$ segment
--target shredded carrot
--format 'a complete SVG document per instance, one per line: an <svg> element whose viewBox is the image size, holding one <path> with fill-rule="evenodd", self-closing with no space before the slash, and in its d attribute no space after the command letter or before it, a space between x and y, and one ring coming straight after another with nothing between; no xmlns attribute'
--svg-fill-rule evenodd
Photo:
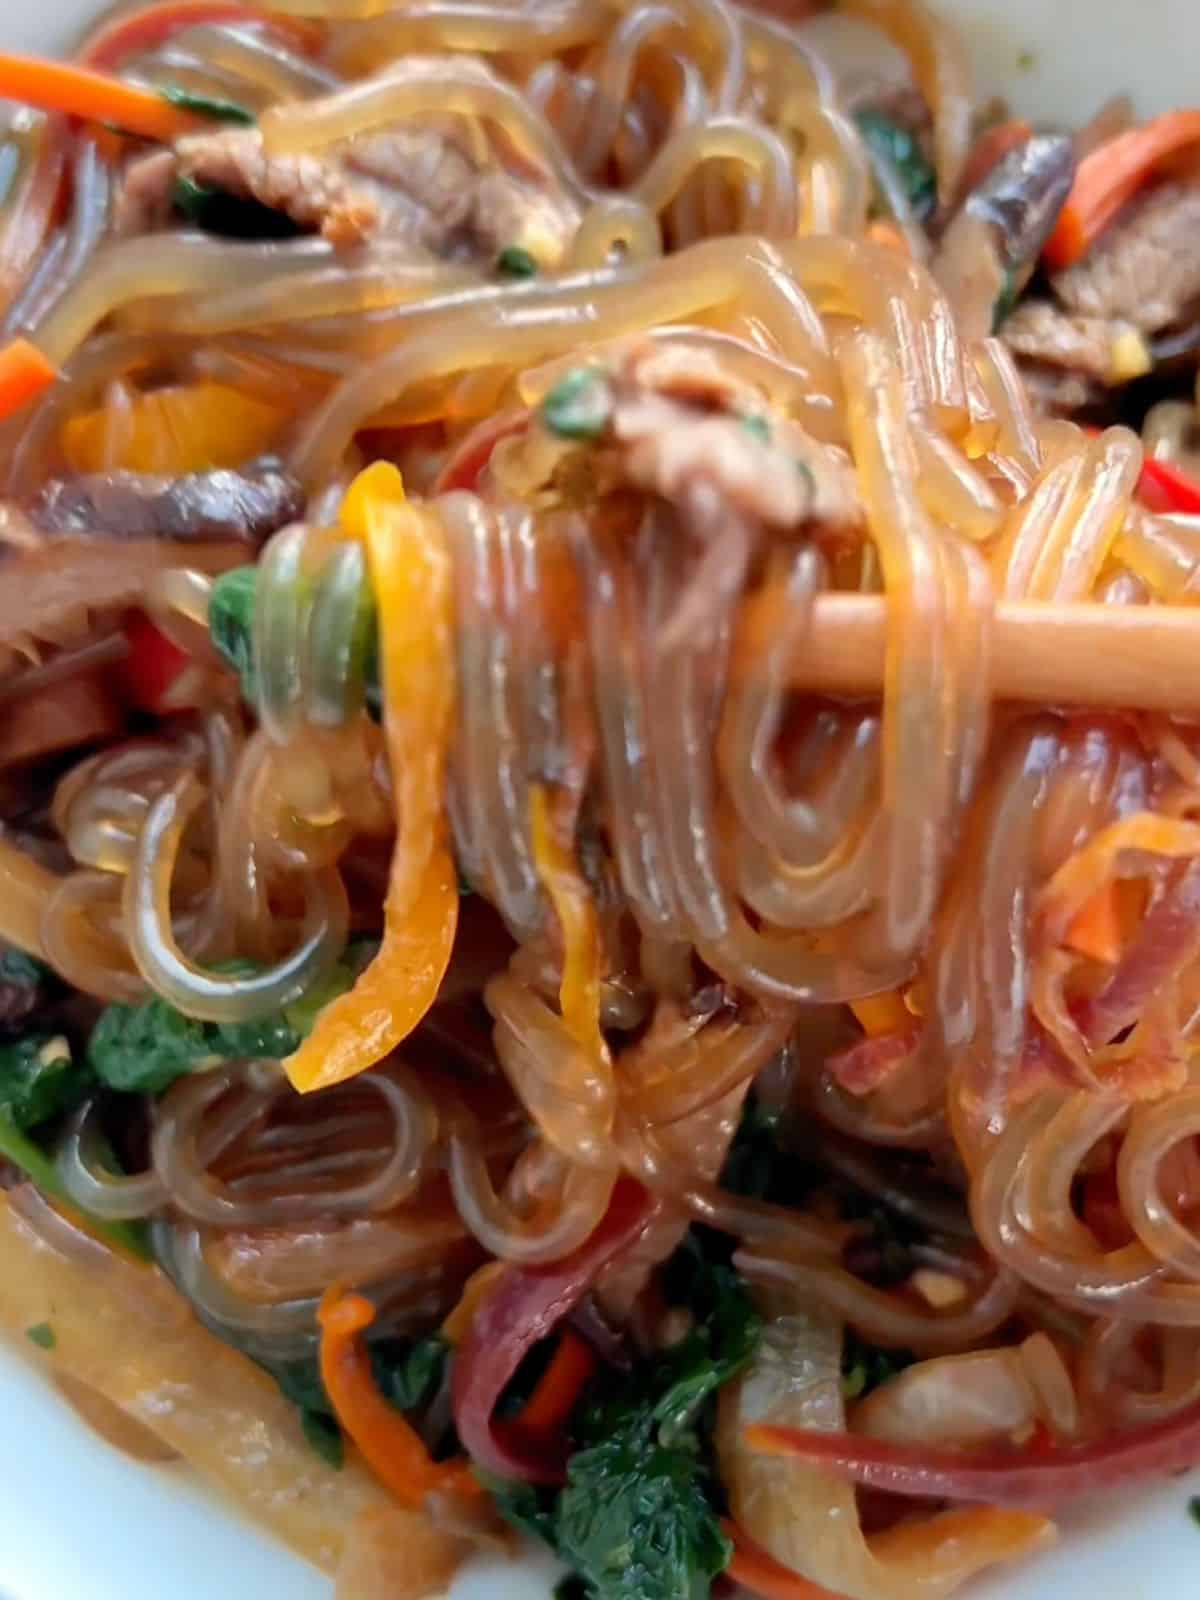
<svg viewBox="0 0 1200 1600"><path fill-rule="evenodd" d="M1069 948L1097 962L1114 965L1118 962L1123 945L1121 912L1116 882L1108 882L1089 898L1071 921L1064 942Z"/></svg>
<svg viewBox="0 0 1200 1600"><path fill-rule="evenodd" d="M473 1322L477 1308L496 1278L506 1270L506 1262L493 1260L488 1262L473 1272L464 1285L458 1301L443 1321L440 1330L441 1335L452 1345L458 1345L465 1337Z"/></svg>
<svg viewBox="0 0 1200 1600"><path fill-rule="evenodd" d="M1200 110L1183 110L1165 114L1101 144L1079 164L1074 184L1043 253L1050 268L1059 271L1082 259L1115 216L1152 175L1161 162L1190 145L1200 143Z"/></svg>
<svg viewBox="0 0 1200 1600"><path fill-rule="evenodd" d="M517 1418L518 1424L522 1430L552 1435L565 1426L584 1386L596 1368L596 1357L588 1344L568 1327L563 1332L551 1360Z"/></svg>
<svg viewBox="0 0 1200 1600"><path fill-rule="evenodd" d="M206 119L175 105L158 91L129 83L107 73L66 62L0 52L0 98L105 124L112 124L132 134L161 143L169 143L208 124Z"/></svg>
<svg viewBox="0 0 1200 1600"><path fill-rule="evenodd" d="M607 1061L608 1051L600 1028L600 948L592 897L572 855L555 834L545 790L535 784L530 793L531 833L534 861L559 920L564 949L563 967L560 989L560 1011L573 1037L596 1060Z"/></svg>
<svg viewBox="0 0 1200 1600"><path fill-rule="evenodd" d="M403 1504L419 1508L432 1490L477 1494L481 1489L464 1459L437 1464L413 1427L385 1398L376 1385L366 1344L361 1336L376 1318L375 1306L364 1296L333 1287L325 1293L319 1308L321 1377L338 1421L381 1483Z"/></svg>
<svg viewBox="0 0 1200 1600"><path fill-rule="evenodd" d="M866 231L871 240L905 257L911 257L911 251L908 240L901 229L893 223L877 219L869 224Z"/></svg>
<svg viewBox="0 0 1200 1600"><path fill-rule="evenodd" d="M377 607L385 732L399 824L384 910L384 937L380 950L350 991L324 1006L310 1035L284 1064L290 1080L301 1093L324 1088L371 1068L404 1041L434 1003L452 953L458 917L457 875L450 848L443 779L450 732L454 674L452 646L449 554L431 517L406 500L401 475L394 466L380 462L360 473L349 489L341 513L343 532L365 542Z"/></svg>
<svg viewBox="0 0 1200 1600"><path fill-rule="evenodd" d="M902 992L895 990L850 1001L850 1008L868 1036L872 1038L905 1030L911 1026L913 1013L906 1004Z"/></svg>
<svg viewBox="0 0 1200 1600"><path fill-rule="evenodd" d="M725 1573L729 1578L768 1600L845 1600L841 1596L790 1570L753 1543L739 1527L728 1519L722 1519L722 1528L734 1547L734 1552Z"/></svg>
<svg viewBox="0 0 1200 1600"><path fill-rule="evenodd" d="M10 416L52 384L58 376L57 370L37 347L24 338L16 338L0 349L0 420Z"/></svg>

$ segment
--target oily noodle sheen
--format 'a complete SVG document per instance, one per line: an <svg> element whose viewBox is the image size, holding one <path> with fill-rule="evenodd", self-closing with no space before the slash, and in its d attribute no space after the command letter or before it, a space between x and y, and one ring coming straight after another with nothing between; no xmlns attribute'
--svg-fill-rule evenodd
<svg viewBox="0 0 1200 1600"><path fill-rule="evenodd" d="M1200 743L1172 718L991 703L992 617L1000 600L1166 606L1191 593L1200 572L1198 536L1133 504L1143 449L1132 433L1036 417L1003 345L962 339L900 194L895 221L907 253L868 234L873 171L851 115L845 51L817 24L716 0L426 0L394 10L369 0L278 0L275 21L195 24L124 66L253 108L269 155L304 158L395 125L435 124L575 218L528 278L379 241L341 250L317 236L251 244L175 229L123 236L111 224L118 179L109 145L32 116L0 243L0 306L66 373L49 398L3 431L7 493L24 499L63 467L64 424L99 407L117 463L123 417L149 383L210 380L277 409L276 446L309 493L310 519L275 536L258 569L253 719L216 674L208 708L93 755L57 782L51 818L74 864L32 913L31 866L0 840L0 932L37 945L74 987L108 1002L157 995L214 1024L261 1018L327 978L358 931L379 929L392 843L415 783L369 712L349 639L372 583L361 546L336 528L345 489L384 438L401 464L424 541L448 565L452 699L442 788L464 895L457 948L438 1004L400 1053L342 1086L300 1099L272 1067L236 1063L182 1080L153 1107L148 1170L122 1179L106 1168L95 1107L84 1107L58 1152L63 1181L92 1213L152 1217L161 1260L206 1318L266 1358L309 1349L317 1298L333 1278L370 1285L394 1328L428 1325L487 1254L526 1264L560 1258L592 1233L624 1168L685 1212L740 1236L748 1273L876 1341L930 1356L977 1348L1015 1315L1076 1345L1075 1401L1093 1430L1168 1415L1200 1392L1199 1088L1191 1080L1190 1034L1200 999ZM842 1223L722 1192L716 1180L749 1082L758 1075L824 1123L834 1166L937 1230L963 1294L946 1310L868 1283L847 1267ZM770 419L757 469L788 478L787 429L797 424L850 483L858 517L770 526L749 489L647 463L637 449L638 393ZM969 108L961 42L916 0L843 0L899 48L929 105L940 197L954 196L966 154ZM888 638L882 694L864 702L812 698L795 676L815 603L831 590L884 596ZM566 375L591 364L624 432L593 469L589 441L553 433L540 407ZM145 606L194 644L209 583L170 573L147 583ZM1099 893L1130 913L1119 961L1105 965L1076 950L1070 929ZM843 1007L871 996L889 1019L860 1039ZM1184 420L1162 414L1154 439L1184 454ZM894 49L858 64L855 94L898 58ZM46 197L69 166L71 206L60 220Z"/></svg>

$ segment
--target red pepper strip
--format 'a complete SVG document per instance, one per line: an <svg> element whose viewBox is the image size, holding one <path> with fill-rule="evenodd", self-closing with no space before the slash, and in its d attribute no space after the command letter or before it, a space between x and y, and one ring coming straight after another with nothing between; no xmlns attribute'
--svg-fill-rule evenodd
<svg viewBox="0 0 1200 1600"><path fill-rule="evenodd" d="M165 4L152 5L132 13L125 13L102 24L82 45L78 59L93 68L115 69L131 56L147 54L159 48L182 30L206 25L263 23L284 36L299 49L309 52L321 38L319 30L297 18L271 14L269 10L233 0L171 0Z"/></svg>
<svg viewBox="0 0 1200 1600"><path fill-rule="evenodd" d="M360 1335L375 1321L375 1307L365 1297L333 1287L324 1295L319 1309L321 1377L338 1420L381 1483L406 1506L420 1507L432 1490L475 1494L482 1491L464 1460L435 1464L420 1436L380 1392L374 1380L369 1353Z"/></svg>
<svg viewBox="0 0 1200 1600"><path fill-rule="evenodd" d="M528 422L528 410L520 409L501 413L487 419L467 433L444 464L434 486L434 495L458 489L474 492L496 446L504 439L522 430Z"/></svg>
<svg viewBox="0 0 1200 1600"><path fill-rule="evenodd" d="M1144 459L1137 490L1141 504L1154 513L1200 514L1200 482L1174 463L1148 455ZM1098 438L1102 429L1086 425L1083 431L1091 438Z"/></svg>
<svg viewBox="0 0 1200 1600"><path fill-rule="evenodd" d="M1139 485L1139 494L1143 503L1152 511L1194 514L1200 514L1200 484L1184 470L1169 461L1147 455L1144 462Z"/></svg>
<svg viewBox="0 0 1200 1600"><path fill-rule="evenodd" d="M141 611L129 614L124 630L130 652L123 666L122 674L125 693L131 704L150 713L163 714L174 708L169 699L170 692L181 676L192 664L192 658L161 631Z"/></svg>
<svg viewBox="0 0 1200 1600"><path fill-rule="evenodd" d="M523 1432L551 1435L565 1426L584 1386L595 1371L597 1360L590 1346L568 1327L563 1333L551 1360L517 1418L518 1425Z"/></svg>
<svg viewBox="0 0 1200 1600"><path fill-rule="evenodd" d="M734 1546L734 1553L726 1570L726 1576L767 1600L844 1600L844 1597L793 1572L755 1544L744 1531L729 1519L722 1519L721 1527Z"/></svg>
<svg viewBox="0 0 1200 1600"><path fill-rule="evenodd" d="M527 1267L511 1266L495 1282L480 1303L472 1325L459 1347L453 1370L453 1412L458 1435L468 1453L484 1469L499 1476L546 1483L562 1482L567 1454L565 1439L522 1438L522 1430L493 1420L497 1402L531 1347L550 1334L586 1293L603 1267L637 1240L654 1214L654 1204L641 1185L626 1177L617 1181L606 1215L590 1237L562 1261Z"/></svg>
<svg viewBox="0 0 1200 1600"><path fill-rule="evenodd" d="M844 1432L823 1432L759 1423L745 1429L746 1444L762 1453L792 1457L839 1472L858 1485L901 1495L1039 1509L1156 1473L1171 1473L1200 1464L1200 1401L1170 1417L1098 1442L1047 1447L1034 1453L1009 1449L963 1451L921 1448Z"/></svg>

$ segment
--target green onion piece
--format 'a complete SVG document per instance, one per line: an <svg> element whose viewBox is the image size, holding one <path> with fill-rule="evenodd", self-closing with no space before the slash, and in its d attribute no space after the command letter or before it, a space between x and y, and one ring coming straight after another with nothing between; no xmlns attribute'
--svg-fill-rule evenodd
<svg viewBox="0 0 1200 1600"><path fill-rule="evenodd" d="M580 440L593 440L601 436L607 426L612 408L612 396L601 372L592 367L580 367L568 372L543 399L541 410L543 420L548 429L559 437Z"/></svg>
<svg viewBox="0 0 1200 1600"><path fill-rule="evenodd" d="M25 1329L26 1336L32 1343L44 1350L53 1350L56 1345L56 1336L52 1327L48 1322L42 1322Z"/></svg>
<svg viewBox="0 0 1200 1600"><path fill-rule="evenodd" d="M521 246L510 246L501 251L497 259L497 266L499 271L513 278L528 278L536 276L539 270L539 265L535 257Z"/></svg>
<svg viewBox="0 0 1200 1600"><path fill-rule="evenodd" d="M174 106L211 119L246 126L253 126L257 120L253 113L240 104L222 98L206 96L194 93L176 85L158 86L160 96Z"/></svg>
<svg viewBox="0 0 1200 1600"><path fill-rule="evenodd" d="M742 427L755 438L764 443L769 443L771 438L771 429L768 421L763 415L754 415L744 414L739 419Z"/></svg>

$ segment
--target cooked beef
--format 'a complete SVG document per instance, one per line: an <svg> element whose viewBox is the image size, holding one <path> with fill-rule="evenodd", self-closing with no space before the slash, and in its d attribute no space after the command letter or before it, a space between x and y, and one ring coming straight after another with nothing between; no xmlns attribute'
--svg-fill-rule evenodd
<svg viewBox="0 0 1200 1600"><path fill-rule="evenodd" d="M0 943L0 1037L13 1035L24 1031L32 1018L50 999L50 991L46 971L20 951Z"/></svg>
<svg viewBox="0 0 1200 1600"><path fill-rule="evenodd" d="M314 154L268 155L258 128L228 128L181 140L176 152L178 177L241 197L250 197L273 210L286 214L299 228L319 232L338 246L356 245L380 229L384 213L369 182L356 183L341 163Z"/></svg>
<svg viewBox="0 0 1200 1600"><path fill-rule="evenodd" d="M1109 392L1100 382L1079 372L1034 361L1022 361L1020 365L1026 388L1035 409L1047 415L1069 417L1081 412L1090 412L1102 407Z"/></svg>
<svg viewBox="0 0 1200 1600"><path fill-rule="evenodd" d="M683 344L649 344L635 347L614 376L612 434L622 449L622 473L637 487L684 506L709 489L755 524L781 530L813 523L831 531L860 527L864 518L851 462L844 452L816 441L797 424L770 411L761 392L731 375L715 354Z"/></svg>
<svg viewBox="0 0 1200 1600"><path fill-rule="evenodd" d="M230 128L181 140L176 151L177 174L198 184L257 201L288 216L300 228L321 233L338 246L353 246L375 238L407 244L440 257L466 256L491 261L507 246L522 246L544 265L557 263L578 226L579 213L573 203L511 173L479 165L452 130L406 123L337 143L318 153L275 154L268 151L257 128ZM408 58L401 69L406 78L436 77L446 69L441 58ZM459 59L454 66L493 82L485 65Z"/></svg>
<svg viewBox="0 0 1200 1600"><path fill-rule="evenodd" d="M305 499L301 486L277 461L267 458L239 470L214 470L172 478L122 471L72 476L48 482L30 507L30 519L42 532L60 535L96 535L122 539L239 540L256 545L303 514Z"/></svg>
<svg viewBox="0 0 1200 1600"><path fill-rule="evenodd" d="M175 156L168 150L156 150L152 154L136 157L126 168L113 208L113 231L121 237L137 236L165 226L171 218L171 188L176 170Z"/></svg>
<svg viewBox="0 0 1200 1600"><path fill-rule="evenodd" d="M1003 325L1002 336L1005 343L1019 356L1071 371L1106 384L1118 381L1121 375L1119 342L1140 337L1130 323L1103 317L1078 315L1063 311L1048 300L1027 300L1017 307Z"/></svg>
<svg viewBox="0 0 1200 1600"><path fill-rule="evenodd" d="M1155 332L1178 321L1200 295L1200 182L1165 182L1134 201L1099 240L1083 261L1052 279L1056 294L1070 310L1087 316L1125 320L1144 332Z"/></svg>

